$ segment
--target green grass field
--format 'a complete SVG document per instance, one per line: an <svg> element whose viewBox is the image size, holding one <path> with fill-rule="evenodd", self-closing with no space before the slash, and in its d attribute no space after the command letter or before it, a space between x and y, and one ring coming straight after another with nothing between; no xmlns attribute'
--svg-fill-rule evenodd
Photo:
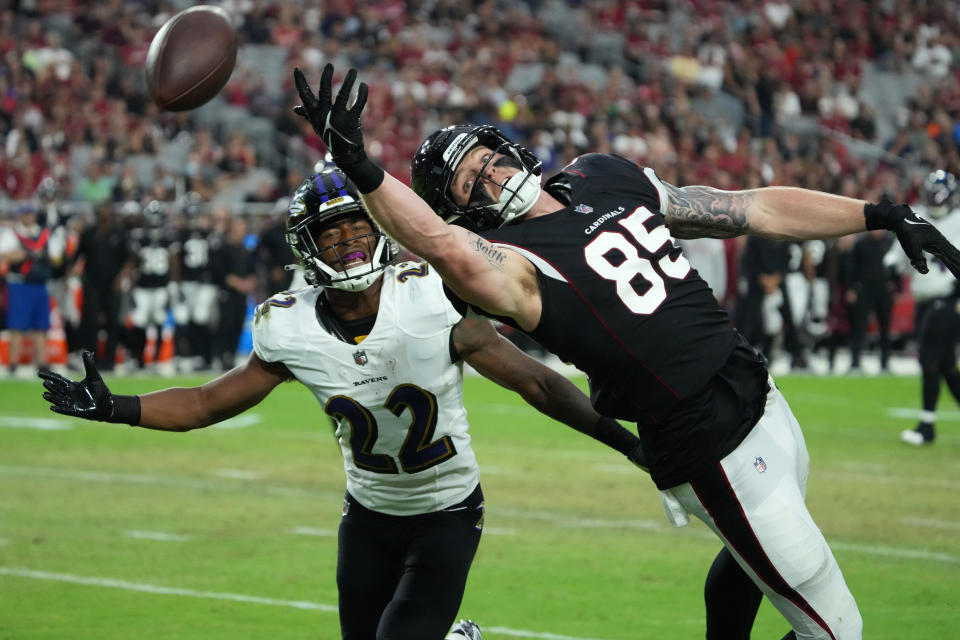
<svg viewBox="0 0 960 640"><path fill-rule="evenodd" d="M322 639L338 639L335 578L336 536L344 484L342 461L327 420L304 387L285 384L259 406L229 424L181 435L66 419L47 411L39 382L4 381L0 383L0 639ZM706 570L721 544L698 522L677 530L666 523L653 482L612 451L537 414L516 397L484 380L469 378L466 393L488 510L485 530L460 614L482 624L485 639L614 640L703 638L702 586ZM889 412L917 407L920 383L914 378L783 378L779 382L804 428L813 465L807 494L810 510L832 546L863 614L867 639L956 638L960 609L960 419L952 399L944 398L937 444L920 450L899 443L898 432L914 422ZM116 393L135 393L199 380L107 379ZM780 638L788 627L768 603L763 604L753 638Z"/></svg>

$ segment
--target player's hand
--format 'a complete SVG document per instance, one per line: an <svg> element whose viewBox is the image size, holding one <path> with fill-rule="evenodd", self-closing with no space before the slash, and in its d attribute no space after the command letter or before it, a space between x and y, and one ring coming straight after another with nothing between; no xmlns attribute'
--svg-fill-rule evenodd
<svg viewBox="0 0 960 640"><path fill-rule="evenodd" d="M102 421L110 421L114 417L115 407L114 397L107 387L97 369L94 360L94 354L90 351L82 351L82 358L85 369L85 378L80 381L73 381L47 369L41 369L37 375L43 380L43 385L46 390L43 394L43 398L51 403L51 410L60 414Z"/></svg>
<svg viewBox="0 0 960 640"><path fill-rule="evenodd" d="M308 120L316 133L324 142L336 161L339 155L350 154L363 149L363 139L360 126L360 117L368 96L368 86L362 81L359 85L356 99L352 106L348 108L348 103L357 74L356 69L349 69L337 95L336 100L332 102L332 82L334 71L333 64L327 63L322 72L318 94L314 95L302 71L296 67L294 71L294 81L302 103L294 108L295 113Z"/></svg>
<svg viewBox="0 0 960 640"><path fill-rule="evenodd" d="M867 204L864 208L867 229L889 229L895 233L900 244L911 264L919 273L926 274L929 270L926 259L922 253L926 251L938 258L956 278L960 279L960 251L945 238L932 224L920 218L906 204L896 204L885 198L876 204Z"/></svg>
<svg viewBox="0 0 960 640"><path fill-rule="evenodd" d="M332 102L332 82L334 70L332 65L327 63L322 72L319 91L315 97L300 68L294 68L294 79L302 104L293 108L296 113L310 122L315 132L324 142L338 167L351 179L362 194L370 193L384 181L384 171L367 157L361 132L360 117L368 97L368 87L363 81L359 84L355 101L349 106L350 95L358 72L354 69L349 70L337 94L336 100Z"/></svg>

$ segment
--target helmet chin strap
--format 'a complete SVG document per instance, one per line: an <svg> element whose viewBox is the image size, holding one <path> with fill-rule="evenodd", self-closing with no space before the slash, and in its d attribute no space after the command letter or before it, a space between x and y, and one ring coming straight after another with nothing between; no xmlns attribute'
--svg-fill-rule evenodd
<svg viewBox="0 0 960 640"><path fill-rule="evenodd" d="M529 212L538 198L541 190L538 177L524 168L508 180L502 187L498 202L502 224L506 223Z"/></svg>

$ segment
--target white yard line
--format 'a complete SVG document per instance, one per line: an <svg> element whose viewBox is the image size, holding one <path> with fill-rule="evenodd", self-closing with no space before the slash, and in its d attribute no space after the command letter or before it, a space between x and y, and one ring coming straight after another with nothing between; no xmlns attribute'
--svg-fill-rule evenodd
<svg viewBox="0 0 960 640"><path fill-rule="evenodd" d="M948 521L911 517L903 517L900 521L905 524L919 527L952 530L960 530L960 522L956 521Z"/></svg>
<svg viewBox="0 0 960 640"><path fill-rule="evenodd" d="M871 555L890 557L928 560L940 563L960 564L960 556L940 552L890 547L878 545L865 545L854 543L828 541L831 548Z"/></svg>
<svg viewBox="0 0 960 640"><path fill-rule="evenodd" d="M892 417L905 419L918 420L921 416L921 409L917 408L907 408L891 407L886 410L886 414ZM953 422L960 421L960 411L936 411L936 418L937 422Z"/></svg>
<svg viewBox="0 0 960 640"><path fill-rule="evenodd" d="M22 428L40 430L54 430L59 431L72 429L72 421L65 419L32 417L28 416L0 416L0 428L4 427L11 428Z"/></svg>
<svg viewBox="0 0 960 640"><path fill-rule="evenodd" d="M169 587L111 579L41 571L20 568L0 567L0 575L69 583L91 586L114 588L123 590L165 595L214 599L321 611L332 613L337 612L337 607L333 605L301 601L294 601L222 592L215 592Z"/></svg>
<svg viewBox="0 0 960 640"><path fill-rule="evenodd" d="M262 477L262 473L240 469L219 469L214 472L216 476L229 479L246 480L254 480Z"/></svg>
<svg viewBox="0 0 960 640"><path fill-rule="evenodd" d="M148 485L207 490L219 490L233 492L241 490L245 492L255 491L270 495L292 497L307 497L316 498L331 493L320 490L307 490L301 488L257 483L252 485L235 483L227 481L182 478L173 476L80 470L49 467L34 467L11 465L0 465L0 475L43 477L48 478L122 485ZM335 494L342 499L342 491Z"/></svg>
<svg viewBox="0 0 960 640"><path fill-rule="evenodd" d="M113 588L121 590L163 595L212 599L254 604L277 606L331 613L337 613L336 605L303 601L286 600L241 594L206 591L160 586L105 578L93 577L9 567L0 567L0 574L22 578L62 582L88 586ZM580 637L495 626L483 627L490 632L513 637L547 640L602 640L598 638Z"/></svg>
<svg viewBox="0 0 960 640"><path fill-rule="evenodd" d="M294 534L301 535L319 537L337 537L337 530L318 528L303 526L293 527L292 531Z"/></svg>
<svg viewBox="0 0 960 640"><path fill-rule="evenodd" d="M561 528L638 530L675 535L689 535L713 539L713 534L701 528L689 530L684 528L679 531L665 521L637 519L588 518L548 511L494 506L488 509L492 517L517 520L534 520L548 523ZM47 467L31 467L0 465L0 474L36 476L105 483L155 485L208 490L236 491L242 485L225 482L196 481L170 477L152 475L81 471ZM832 547L881 556L923 559L960 564L960 557L953 555L906 548L874 546L829 541ZM865 482L933 486L940 488L953 488L953 483L946 479L930 478L909 478L852 472L821 470L818 477L826 475L842 476L846 478L862 478ZM311 491L297 488L255 484L257 489L269 495L316 498L331 492Z"/></svg>
<svg viewBox="0 0 960 640"><path fill-rule="evenodd" d="M139 539L159 541L170 542L183 542L187 541L191 538L186 535L154 531L132 530L127 530L123 533L128 537Z"/></svg>

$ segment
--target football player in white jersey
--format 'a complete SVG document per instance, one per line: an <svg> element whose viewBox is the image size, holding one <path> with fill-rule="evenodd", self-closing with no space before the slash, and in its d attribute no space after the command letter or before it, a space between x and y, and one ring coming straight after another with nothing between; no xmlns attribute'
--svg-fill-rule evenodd
<svg viewBox="0 0 960 640"><path fill-rule="evenodd" d="M619 450L639 466L643 462L639 439L613 420L599 416L572 382L527 356L494 330L487 320L459 315L445 296L441 280L425 262L392 263L397 246L373 224L354 189L338 169L315 175L303 183L290 201L287 237L311 287L276 294L258 307L254 322L254 349L247 362L201 387L167 389L139 396L111 395L96 370L91 353L84 353L87 377L77 382L43 370L45 397L57 413L169 431L185 431L214 424L254 406L285 380L296 379L309 388L335 422L348 482L339 536L337 578L342 639L440 640L455 619L483 526L484 505L462 397L462 361L504 387L515 390L540 411ZM479 640L480 630L471 621L460 621L448 638Z"/></svg>
<svg viewBox="0 0 960 640"><path fill-rule="evenodd" d="M916 446L933 443L935 436L936 410L943 380L956 400L960 403L960 373L957 368L956 346L960 338L960 299L954 278L942 263L936 261L925 278L911 277L910 284L916 307L914 316L918 343L918 358L921 369L921 390L922 410L916 428L902 431L901 441ZM960 184L955 176L943 170L937 170L929 174L925 180L923 190L924 203L915 207L917 213L930 222L951 242L960 242ZM902 253L892 248L884 258L884 264L900 274L908 273L908 264Z"/></svg>

